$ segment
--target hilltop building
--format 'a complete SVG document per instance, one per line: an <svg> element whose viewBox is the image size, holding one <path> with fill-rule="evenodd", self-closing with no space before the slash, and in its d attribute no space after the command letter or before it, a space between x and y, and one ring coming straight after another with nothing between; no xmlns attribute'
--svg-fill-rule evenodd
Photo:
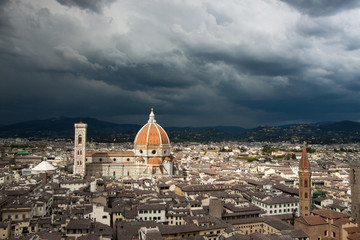
<svg viewBox="0 0 360 240"><path fill-rule="evenodd" d="M119 178L123 176L128 176L135 177L145 175L157 176L158 175L173 175L176 170L176 164L177 160L170 154L171 147L169 137L163 128L155 121L155 115L152 108L148 122L140 129L135 138L134 143L134 148L132 151L118 152L86 152L86 134L87 124L79 122L75 124L74 173L83 176L110 177Z"/></svg>
<svg viewBox="0 0 360 240"><path fill-rule="evenodd" d="M306 146L304 145L299 166L299 172L298 170L299 178L299 196L300 216L310 216L311 206L311 177L310 164L307 155Z"/></svg>

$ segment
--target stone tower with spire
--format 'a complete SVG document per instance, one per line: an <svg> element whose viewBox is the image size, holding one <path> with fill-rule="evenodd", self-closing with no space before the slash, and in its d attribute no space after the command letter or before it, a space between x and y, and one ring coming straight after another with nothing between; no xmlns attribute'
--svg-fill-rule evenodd
<svg viewBox="0 0 360 240"><path fill-rule="evenodd" d="M311 175L310 164L307 155L306 146L304 145L301 158L299 165L299 173L298 171L299 179L299 200L300 212L300 216L310 216L311 206Z"/></svg>

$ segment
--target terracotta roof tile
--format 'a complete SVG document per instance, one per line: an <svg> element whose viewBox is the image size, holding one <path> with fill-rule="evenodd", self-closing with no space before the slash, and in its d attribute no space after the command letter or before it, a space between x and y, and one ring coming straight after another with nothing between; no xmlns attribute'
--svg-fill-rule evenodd
<svg viewBox="0 0 360 240"><path fill-rule="evenodd" d="M301 218L309 225L320 225L327 224L327 222L321 217L317 215L313 215L315 216L303 216L299 218Z"/></svg>
<svg viewBox="0 0 360 240"><path fill-rule="evenodd" d="M148 164L157 165L161 165L162 163L160 159L156 157L153 157L148 160Z"/></svg>
<svg viewBox="0 0 360 240"><path fill-rule="evenodd" d="M359 240L360 238L360 234L359 233L355 233L347 237L349 240Z"/></svg>
<svg viewBox="0 0 360 240"><path fill-rule="evenodd" d="M326 218L334 219L345 218L349 217L349 215L345 213L338 212L331 210L313 210L312 212L317 215L319 215Z"/></svg>
<svg viewBox="0 0 360 240"><path fill-rule="evenodd" d="M349 221L350 223L350 220L346 218L340 218L342 219L338 219L333 222L333 225L339 227L343 225L348 223Z"/></svg>
<svg viewBox="0 0 360 240"><path fill-rule="evenodd" d="M343 229L348 232L348 234L356 233L360 233L360 227L348 227Z"/></svg>
<svg viewBox="0 0 360 240"><path fill-rule="evenodd" d="M99 152L93 151L90 151L86 152L86 155L89 156L125 156L123 155L129 156L133 156L134 154L135 153L131 151L117 152Z"/></svg>

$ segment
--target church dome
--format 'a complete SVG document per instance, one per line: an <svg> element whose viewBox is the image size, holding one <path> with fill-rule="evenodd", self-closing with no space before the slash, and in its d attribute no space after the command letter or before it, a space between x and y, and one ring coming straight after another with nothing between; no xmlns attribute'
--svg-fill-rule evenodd
<svg viewBox="0 0 360 240"><path fill-rule="evenodd" d="M150 112L148 123L143 126L137 134L135 138L134 144L137 145L159 145L170 144L170 141L167 134L163 128L158 124L156 122L155 118L155 114L153 113L153 109L151 109L151 114Z"/></svg>
<svg viewBox="0 0 360 240"><path fill-rule="evenodd" d="M137 161L143 161L144 162L145 161L143 157L139 156L141 157L136 158Z"/></svg>
<svg viewBox="0 0 360 240"><path fill-rule="evenodd" d="M155 165L161 165L162 163L160 159L156 157L153 157L148 160L148 164Z"/></svg>

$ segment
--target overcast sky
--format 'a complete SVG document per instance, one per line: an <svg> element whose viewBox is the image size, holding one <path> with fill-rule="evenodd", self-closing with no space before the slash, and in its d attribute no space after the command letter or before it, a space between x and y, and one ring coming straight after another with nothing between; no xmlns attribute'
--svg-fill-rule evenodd
<svg viewBox="0 0 360 240"><path fill-rule="evenodd" d="M207 0L4 0L0 1L0 124L6 124L28 120L65 116L87 116L118 123L144 124L147 120L150 108L154 107L157 120L162 126L200 126L233 125L247 127L255 127L262 124L275 125L294 123L345 120L360 120L360 1L346 0L230 0L219 1Z"/></svg>

